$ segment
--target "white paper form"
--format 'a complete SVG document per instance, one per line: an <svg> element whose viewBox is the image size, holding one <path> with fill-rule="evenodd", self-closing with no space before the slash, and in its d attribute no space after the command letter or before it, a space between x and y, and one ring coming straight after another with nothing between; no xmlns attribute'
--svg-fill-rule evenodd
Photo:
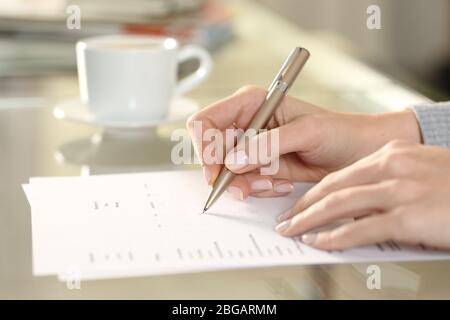
<svg viewBox="0 0 450 320"><path fill-rule="evenodd" d="M33 178L25 188L32 208L33 270L35 275L57 274L64 279L66 271L77 267L82 279L175 273L269 266L356 262L449 259L450 253L422 249L413 249L391 243L343 251L329 252L316 250L302 244L298 238L285 238L273 231L278 214L291 205L310 185L298 184L293 194L284 198L260 199L255 198L242 202L224 194L207 214L200 214L209 191L199 171L175 171L86 177L62 178Z"/></svg>

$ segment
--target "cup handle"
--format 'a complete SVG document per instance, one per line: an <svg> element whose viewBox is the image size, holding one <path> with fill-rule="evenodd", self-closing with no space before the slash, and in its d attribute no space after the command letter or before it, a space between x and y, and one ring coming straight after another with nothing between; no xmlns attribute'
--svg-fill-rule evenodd
<svg viewBox="0 0 450 320"><path fill-rule="evenodd" d="M212 60L210 54L204 49L198 46L194 45L187 45L182 47L178 55L178 64L191 59L198 59L200 63L198 69L194 72L179 81L175 89L175 95L179 96L191 90L205 80L209 75L212 69Z"/></svg>

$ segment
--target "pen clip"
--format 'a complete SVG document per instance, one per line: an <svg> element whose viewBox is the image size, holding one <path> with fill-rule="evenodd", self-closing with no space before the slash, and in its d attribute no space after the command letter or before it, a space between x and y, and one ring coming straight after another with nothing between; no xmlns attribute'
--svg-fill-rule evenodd
<svg viewBox="0 0 450 320"><path fill-rule="evenodd" d="M283 80L283 76L299 53L301 49L299 47L295 47L297 48L294 48L286 59L283 63L279 71L271 84L268 89L269 92L280 82Z"/></svg>

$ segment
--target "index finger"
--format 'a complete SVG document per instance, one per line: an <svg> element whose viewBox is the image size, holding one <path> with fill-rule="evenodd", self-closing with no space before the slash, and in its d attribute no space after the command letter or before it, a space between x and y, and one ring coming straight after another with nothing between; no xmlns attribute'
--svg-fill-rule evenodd
<svg viewBox="0 0 450 320"><path fill-rule="evenodd" d="M261 105L266 93L264 89L253 86L245 86L232 95L209 106L196 113L189 118L187 122L187 126L196 152L204 169L206 179L210 185L216 180L221 168L221 163L207 163L204 158L204 150L209 144L215 142L204 140L204 134L207 130L212 129L220 131L223 137L222 141L225 141L224 133L226 129L239 128L246 129L260 105Z"/></svg>

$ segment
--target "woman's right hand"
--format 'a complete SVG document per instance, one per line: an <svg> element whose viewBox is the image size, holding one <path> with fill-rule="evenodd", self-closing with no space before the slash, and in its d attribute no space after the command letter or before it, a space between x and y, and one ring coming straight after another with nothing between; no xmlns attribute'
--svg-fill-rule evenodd
<svg viewBox="0 0 450 320"><path fill-rule="evenodd" d="M287 96L268 123L268 131L254 136L248 142L244 150L233 148L227 154L225 165L237 175L227 190L242 200L249 196L269 197L286 195L293 190L292 181L317 182L329 173L347 166L377 150L391 140L398 139L419 143L421 142L420 130L414 114L411 110L377 114L339 113L329 111L300 100ZM234 94L203 109L190 117L187 124L196 150L203 150L211 142L195 135L194 124L198 120L204 133L206 129L218 129L224 134L226 129L246 129L264 99L266 90L252 86L247 86L240 89ZM278 130L279 142L279 169L274 175L262 175L258 169L262 166L268 165L267 159L249 157L248 153L251 145L257 146L262 139L274 134L274 130ZM207 163L203 154L199 154L207 183L212 185L217 177L222 163ZM248 164L250 158L257 161ZM233 159L238 161L228 161Z"/></svg>

